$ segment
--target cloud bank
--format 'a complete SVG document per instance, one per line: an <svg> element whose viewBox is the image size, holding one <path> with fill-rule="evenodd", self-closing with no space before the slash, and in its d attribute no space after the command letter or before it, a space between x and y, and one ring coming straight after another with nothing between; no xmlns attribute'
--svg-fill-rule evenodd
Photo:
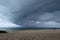
<svg viewBox="0 0 60 40"><path fill-rule="evenodd" d="M22 26L21 25L25 27L41 27L41 28L54 28L55 27L55 28L60 28L60 0L4 0L4 1L0 0L0 5L2 5L5 6L3 8L6 7L8 9L5 11L5 9L2 10L5 11L4 14L3 13L0 13L0 14L3 14L4 16L6 16L6 19L15 24L14 24ZM0 9L2 9L0 8ZM6 12L7 11L7 13ZM6 13L6 14L5 13Z"/></svg>
<svg viewBox="0 0 60 40"><path fill-rule="evenodd" d="M10 21L12 17L12 16L9 11L8 8L7 8L4 6L0 5L0 28L9 28L13 27L11 28L16 27L20 27L20 25L17 25L13 23Z"/></svg>

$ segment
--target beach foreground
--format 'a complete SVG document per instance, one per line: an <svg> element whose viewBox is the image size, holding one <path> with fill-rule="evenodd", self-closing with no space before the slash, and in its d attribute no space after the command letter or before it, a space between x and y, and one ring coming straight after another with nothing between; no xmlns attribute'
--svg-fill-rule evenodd
<svg viewBox="0 0 60 40"><path fill-rule="evenodd" d="M47 29L43 30L22 30L10 31L7 33L0 33L0 40L60 40L60 28L59 30L57 29L55 30L51 29L47 30L49 29L45 30Z"/></svg>

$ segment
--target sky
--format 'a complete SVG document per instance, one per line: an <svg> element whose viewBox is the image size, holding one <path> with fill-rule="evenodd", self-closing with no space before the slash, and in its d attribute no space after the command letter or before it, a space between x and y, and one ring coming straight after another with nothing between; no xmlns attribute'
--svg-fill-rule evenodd
<svg viewBox="0 0 60 40"><path fill-rule="evenodd" d="M7 26L9 27L13 27L11 26L18 27L16 26L23 27L21 26L28 27L34 27L47 28L55 28L53 27L58 28L60 28L60 0L0 0L0 27L3 27L9 25ZM7 25L7 23L8 23L8 24ZM3 26L3 25L4 25L5 26Z"/></svg>

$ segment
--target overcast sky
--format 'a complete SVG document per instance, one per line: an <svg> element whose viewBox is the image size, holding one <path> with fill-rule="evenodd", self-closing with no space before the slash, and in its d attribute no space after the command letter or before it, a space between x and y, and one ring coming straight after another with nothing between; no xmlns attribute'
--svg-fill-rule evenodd
<svg viewBox="0 0 60 40"><path fill-rule="evenodd" d="M7 23L7 22L16 25L16 26L20 26L21 27L21 26L24 26L24 27L43 27L43 28L50 28L50 27L53 28L53 27L60 28L60 0L0 0L0 18L1 20L0 20L1 22L0 22L0 27L1 25L6 25L6 24L2 24L2 23ZM3 22L4 20L6 20L6 22ZM11 25L9 24L10 26L9 26L10 27ZM1 20L2 20L2 21ZM13 26L13 25L12 25ZM3 26L2 26L3 27Z"/></svg>

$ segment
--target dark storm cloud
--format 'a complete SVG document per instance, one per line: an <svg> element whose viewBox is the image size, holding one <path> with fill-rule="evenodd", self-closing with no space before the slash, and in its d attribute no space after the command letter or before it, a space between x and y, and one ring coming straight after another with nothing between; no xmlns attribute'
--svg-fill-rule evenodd
<svg viewBox="0 0 60 40"><path fill-rule="evenodd" d="M10 14L6 16L10 17L10 21L11 21L16 24L19 25L31 27L35 26L38 27L57 27L55 26L59 27L60 25L60 0L6 0L4 1L0 0L0 5L6 6L9 10L9 13L6 14Z"/></svg>
<svg viewBox="0 0 60 40"><path fill-rule="evenodd" d="M60 14L59 14L60 12L59 11L60 11L60 3L59 3L60 2L59 0L51 0L49 1L49 0L45 0L45 1L41 0L40 1L39 0L36 0L36 2L32 3L30 2L30 4L24 7L23 8L22 10L23 11L23 15L22 15L21 19L20 19L20 17L18 18L18 21L17 20L15 21L17 24L20 24L24 26L30 26L30 27L36 26L37 27L38 26L38 27L56 27L56 26L59 27L60 26L60 23L59 23L60 21L59 21L60 19L59 19L60 16L59 16ZM58 13L58 14L57 14ZM20 20L21 20L21 21ZM20 22L19 21L20 21Z"/></svg>

